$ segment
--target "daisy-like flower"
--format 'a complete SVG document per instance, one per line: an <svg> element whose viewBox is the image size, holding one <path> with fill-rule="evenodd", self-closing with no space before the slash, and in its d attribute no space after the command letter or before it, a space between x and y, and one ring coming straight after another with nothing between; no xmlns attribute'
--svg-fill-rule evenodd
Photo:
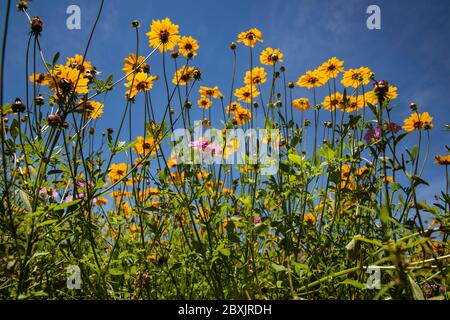
<svg viewBox="0 0 450 320"><path fill-rule="evenodd" d="M245 45L253 48L257 40L258 41L263 42L262 37L262 32L255 28L253 28L249 30L244 32L239 33L237 42L241 42Z"/></svg>
<svg viewBox="0 0 450 320"><path fill-rule="evenodd" d="M276 63L277 62L283 62L283 54L278 50L280 49L273 49L270 47L268 47L262 51L260 57L260 62L265 65L272 65Z"/></svg>
<svg viewBox="0 0 450 320"><path fill-rule="evenodd" d="M238 102L232 102L231 104L226 107L226 111L228 115L229 114L232 113L241 108L242 108L241 104Z"/></svg>
<svg viewBox="0 0 450 320"><path fill-rule="evenodd" d="M73 57L71 57L67 58L66 65L68 67L79 70L83 73L88 70L94 69L90 61L83 61L83 56L78 54L77 54Z"/></svg>
<svg viewBox="0 0 450 320"><path fill-rule="evenodd" d="M115 183L126 177L128 168L127 164L121 163L117 164L112 164L109 171L108 176L108 178L109 182L114 183Z"/></svg>
<svg viewBox="0 0 450 320"><path fill-rule="evenodd" d="M96 101L88 101L84 104L83 108L84 114L86 118L91 119L98 119L103 114L103 110L104 104L101 103Z"/></svg>
<svg viewBox="0 0 450 320"><path fill-rule="evenodd" d="M298 79L297 84L300 87L306 87L309 89L315 87L319 87L325 84L326 80L325 76L320 72L316 70L312 71L310 70L308 71L307 71L305 75L303 75Z"/></svg>
<svg viewBox="0 0 450 320"><path fill-rule="evenodd" d="M378 98L376 93L375 90L371 90L371 91L365 93L365 102L374 105L378 104ZM398 88L394 86L390 85L389 84L388 91L384 96L384 99L391 100L396 99L398 96L397 90Z"/></svg>
<svg viewBox="0 0 450 320"><path fill-rule="evenodd" d="M139 56L136 60L136 56L134 53L130 53L128 57L124 59L124 65L122 69L125 74L129 74L130 73L135 69L136 69L136 73L144 72L145 73L149 73L150 71L150 67L148 64L144 63L145 59L145 57L143 56Z"/></svg>
<svg viewBox="0 0 450 320"><path fill-rule="evenodd" d="M348 97L346 103L342 102L343 105L346 112L353 112L364 108L364 102L362 94L357 96L354 96Z"/></svg>
<svg viewBox="0 0 450 320"><path fill-rule="evenodd" d="M236 121L238 125L242 125L250 121L252 117L252 114L250 110L245 108L240 108L234 112L234 118Z"/></svg>
<svg viewBox="0 0 450 320"><path fill-rule="evenodd" d="M450 154L445 156L443 155L436 155L435 158L435 162L440 165L449 165L450 163Z"/></svg>
<svg viewBox="0 0 450 320"><path fill-rule="evenodd" d="M218 98L222 95L218 88L218 86L210 87L200 86L199 92L201 96L206 97Z"/></svg>
<svg viewBox="0 0 450 320"><path fill-rule="evenodd" d="M166 18L162 20L152 20L152 23L150 27L150 31L146 33L149 39L149 46L154 48L158 47L159 52L164 52L168 50L173 50L178 43L180 39L179 32L179 25L173 24L169 18Z"/></svg>
<svg viewBox="0 0 450 320"><path fill-rule="evenodd" d="M95 205L98 206L105 206L108 202L108 200L107 199L102 197L98 197L93 200Z"/></svg>
<svg viewBox="0 0 450 320"><path fill-rule="evenodd" d="M136 74L132 74L128 76L128 82L124 85L128 88L130 88L126 93L129 97L130 99L135 97L138 92L142 91L142 92L150 90L153 86L154 81L158 80L158 76L153 76L148 74L144 72L140 72Z"/></svg>
<svg viewBox="0 0 450 320"><path fill-rule="evenodd" d="M372 76L372 72L369 68L365 67L361 67L357 69L350 69L344 73L343 78L340 82L346 87L352 87L357 88L358 86L365 85L369 83Z"/></svg>
<svg viewBox="0 0 450 320"><path fill-rule="evenodd" d="M235 95L238 99L247 103L250 103L252 98L259 96L260 92L258 92L254 86L250 87L251 86L248 85L244 86L235 90Z"/></svg>
<svg viewBox="0 0 450 320"><path fill-rule="evenodd" d="M337 108L341 108L342 100L343 102L343 95L337 92L330 95L331 96L326 96L322 104L323 104L325 110L332 111L333 111Z"/></svg>
<svg viewBox="0 0 450 320"><path fill-rule="evenodd" d="M306 111L306 110L310 109L310 104L308 99L306 98L300 98L292 101L293 107L297 109L302 111Z"/></svg>
<svg viewBox="0 0 450 320"><path fill-rule="evenodd" d="M188 58L191 58L197 55L197 52L199 48L198 41L193 38L190 35L189 37L183 36L178 43L179 51L182 55Z"/></svg>
<svg viewBox="0 0 450 320"><path fill-rule="evenodd" d="M404 120L404 124L403 129L409 132L411 131L424 129L427 130L433 128L432 119L433 119L429 114L428 112L425 112L421 114L417 113L414 113L408 118Z"/></svg>
<svg viewBox="0 0 450 320"><path fill-rule="evenodd" d="M202 96L197 102L200 108L207 109L211 106L212 102L209 98Z"/></svg>
<svg viewBox="0 0 450 320"><path fill-rule="evenodd" d="M343 64L345 63L335 57L332 57L332 58L322 64L318 69L318 70L328 78L336 78L339 73L344 71Z"/></svg>
<svg viewBox="0 0 450 320"><path fill-rule="evenodd" d="M312 213L308 213L304 215L304 221L308 223L315 223L317 219L316 218Z"/></svg>
<svg viewBox="0 0 450 320"><path fill-rule="evenodd" d="M43 86L43 85L47 85L50 83L49 78L46 74L40 73L32 73L29 78L30 82Z"/></svg>
<svg viewBox="0 0 450 320"><path fill-rule="evenodd" d="M88 93L88 87L89 79L82 77L78 74L81 72L77 69L65 66L60 65L54 68L53 76L50 80L50 89L56 92L58 87L59 92L65 94L70 93L74 91L80 94L84 94Z"/></svg>
<svg viewBox="0 0 450 320"><path fill-rule="evenodd" d="M247 71L245 75L244 82L247 86L253 83L253 85L259 85L265 83L267 79L266 78L267 74L264 69L263 67L256 67L251 70L252 71Z"/></svg>
<svg viewBox="0 0 450 320"><path fill-rule="evenodd" d="M135 150L139 155L146 156L150 153L151 156L156 156L158 152L155 152L159 149L159 145L155 143L154 139L151 137L146 137L145 140L143 136L138 136L136 139Z"/></svg>
<svg viewBox="0 0 450 320"><path fill-rule="evenodd" d="M194 80L194 73L196 69L193 67L188 67L184 66L175 72L174 77L172 81L173 84L177 85L185 85L189 82L193 80Z"/></svg>

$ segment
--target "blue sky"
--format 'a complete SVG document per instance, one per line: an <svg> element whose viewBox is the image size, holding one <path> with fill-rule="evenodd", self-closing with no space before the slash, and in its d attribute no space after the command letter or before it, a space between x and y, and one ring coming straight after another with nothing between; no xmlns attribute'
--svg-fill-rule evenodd
<svg viewBox="0 0 450 320"><path fill-rule="evenodd" d="M374 71L378 79L384 79L399 87L395 120L400 123L410 112L408 106L411 102L417 102L423 111L428 111L434 118L435 128L431 132L430 156L425 171L425 177L431 184L430 188L423 189L421 197L428 199L445 187L444 168L431 164L435 154L446 154L445 145L450 145L448 135L442 127L449 122L450 80L450 63L448 34L450 30L450 0L420 1L393 0L385 1L348 0L234 1L131 1L107 0L87 58L106 76L113 73L116 80L121 76L122 61L135 47L135 34L129 23L135 18L141 22L140 54L146 55L150 50L146 36L151 20L169 17L180 26L180 34L191 35L199 41L200 52L193 62L203 70L203 85L218 85L224 94L228 96L231 74L232 54L228 47L240 32L255 26L262 31L264 42L255 49L256 55L267 46L278 48L283 52L287 79L296 81L301 74L316 67L329 58L335 56L345 61L345 68L368 66ZM45 23L41 39L46 59L50 61L57 50L61 52L61 59L83 51L100 2L87 0L32 1L29 11L31 16L39 15ZM24 65L28 28L26 17L12 9L7 50L5 101L11 101L17 96L24 96ZM98 130L102 130L118 121L124 107L123 86L119 85L117 90L107 96L105 104L105 115L96 125ZM71 3L81 7L81 30L67 30L66 25L66 9ZM381 30L370 30L366 28L366 9L371 3L381 7ZM238 86L248 66L248 50L238 47ZM161 56L156 54L149 61L154 73L160 74ZM296 87L294 97L312 97L312 92ZM6 1L1 2L2 29ZM163 90L163 82L159 81L154 91ZM140 117L140 110L133 110L133 117ZM410 146L416 135L411 135ZM327 94L324 88L319 96Z"/></svg>

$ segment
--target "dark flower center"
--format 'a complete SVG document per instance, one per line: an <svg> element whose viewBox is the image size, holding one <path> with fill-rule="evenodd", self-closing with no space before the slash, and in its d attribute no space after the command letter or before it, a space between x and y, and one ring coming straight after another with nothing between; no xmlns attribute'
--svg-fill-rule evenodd
<svg viewBox="0 0 450 320"><path fill-rule="evenodd" d="M169 39L170 33L166 30L164 30L160 32L160 39L162 43L167 43Z"/></svg>

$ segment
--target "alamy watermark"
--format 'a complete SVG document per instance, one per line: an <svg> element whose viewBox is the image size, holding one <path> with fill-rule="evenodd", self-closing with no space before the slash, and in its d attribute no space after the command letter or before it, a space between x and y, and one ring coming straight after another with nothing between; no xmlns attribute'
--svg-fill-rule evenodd
<svg viewBox="0 0 450 320"><path fill-rule="evenodd" d="M67 280L66 282L67 288L73 290L73 289L77 289L77 290L81 289L81 271L78 265L71 265L69 267L68 265L66 272L67 276Z"/></svg>
<svg viewBox="0 0 450 320"><path fill-rule="evenodd" d="M72 30L80 30L81 28L81 10L79 6L77 5L72 5L74 4L67 6L66 13L70 15L68 17L66 20L66 25L67 29Z"/></svg>
<svg viewBox="0 0 450 320"><path fill-rule="evenodd" d="M370 273L366 283L366 288L369 289L380 289L381 287L381 271L379 266L368 266L366 272L366 273Z"/></svg>
<svg viewBox="0 0 450 320"><path fill-rule="evenodd" d="M377 5L371 5L367 7L366 13L371 15L366 19L366 25L369 30L375 30L373 29L380 30L381 28L381 10L379 6Z"/></svg>

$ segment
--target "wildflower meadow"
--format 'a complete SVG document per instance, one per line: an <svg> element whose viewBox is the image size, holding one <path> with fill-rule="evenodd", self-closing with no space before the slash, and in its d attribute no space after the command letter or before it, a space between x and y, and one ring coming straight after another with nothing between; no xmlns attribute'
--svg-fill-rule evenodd
<svg viewBox="0 0 450 320"><path fill-rule="evenodd" d="M196 58L209 48L170 16L150 16L145 20L130 20L129 35L137 40L115 68L122 71L107 75L90 56L105 1L99 1L95 19L89 26L89 36L75 55L66 57L46 49L42 41L48 31L37 1L2 1L1 109L0 224L0 298L5 299L236 299L252 300L321 299L449 299L449 241L450 206L448 169L450 158L448 147L437 154L430 153L431 131L439 129L448 140L449 126L438 125L433 112L414 102L397 103L403 89L373 70L369 59L361 66L333 55L318 65L303 61L308 71L289 79L286 70L297 70L280 48L268 42L258 24L242 30L223 44L231 67L219 83L212 83ZM27 43L26 52L9 52L8 21L11 15L20 15L27 37L19 40ZM13 86L15 99L7 102L4 90L9 75L3 71L11 54L26 60L25 69L14 69L22 80ZM422 172L433 165L446 186L431 196L424 196L429 184ZM110 108L112 92L121 93L115 108ZM405 118L399 110L408 110Z"/></svg>

